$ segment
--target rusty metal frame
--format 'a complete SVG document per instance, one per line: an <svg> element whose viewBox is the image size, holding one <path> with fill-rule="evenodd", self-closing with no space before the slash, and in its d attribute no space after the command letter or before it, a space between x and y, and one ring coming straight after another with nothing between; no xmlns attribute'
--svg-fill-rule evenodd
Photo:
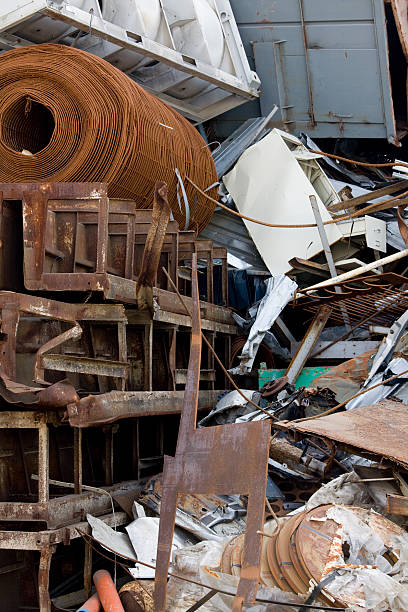
<svg viewBox="0 0 408 612"><path fill-rule="evenodd" d="M393 273L385 273L376 275L369 275L346 281L336 286L335 289L340 288L340 292L336 293L332 287L320 288L307 296L300 297L294 300L293 305L295 309L300 308L304 311L315 312L325 304L332 307L330 318L333 322L343 323L343 309L346 309L350 321L353 325L364 318L370 319L370 323L365 323L366 328L370 324L389 325L405 311L408 305L408 299L404 287L408 280L403 276Z"/></svg>
<svg viewBox="0 0 408 612"><path fill-rule="evenodd" d="M40 553L40 562L38 572L38 580L39 612L51 612L52 604L49 594L49 576L52 558L58 544L70 545L71 540L81 538L83 533L90 533L91 529L87 522L77 522L69 526L58 529L42 531L4 531L0 530L0 550L14 550L35 551ZM113 514L107 514L100 517L107 525L116 526L125 525L128 521L128 517L126 513L118 511ZM84 569L84 587L86 588L90 578L89 574Z"/></svg>
<svg viewBox="0 0 408 612"><path fill-rule="evenodd" d="M260 569L261 542L259 532L263 526L270 433L270 424L264 421L196 429L199 380L201 357L201 331L197 271L197 254L192 255L192 283L193 287L192 334L189 365L177 447L175 457L165 456L161 509L154 596L156 612L164 612L166 605L166 587L174 527L178 493L248 494L247 525L241 574L233 610L241 610L243 603L255 601Z"/></svg>
<svg viewBox="0 0 408 612"><path fill-rule="evenodd" d="M37 352L33 376L35 381L44 384L44 369L52 369L62 371L77 371L104 376L116 377L120 379L120 388L124 390L128 367L126 351L126 343L123 335L127 320L123 305L117 304L71 304L34 296L11 292L0 291L1 331L6 339L0 341L2 348L2 356L0 360L0 366L6 375L12 380L16 380L16 339L19 319L21 311L37 317L59 320L73 324L72 328L47 342ZM118 348L121 360L117 362L99 359L73 357L62 355L52 355L47 352L69 339L79 339L83 331L77 321L102 322L117 324Z"/></svg>
<svg viewBox="0 0 408 612"><path fill-rule="evenodd" d="M228 284L226 254L225 250L215 249L210 240L197 240L194 231L179 231L176 221L169 221L164 231L163 219L167 214L157 187L152 203L161 213L157 214L152 210L138 210L134 202L107 198L107 185L102 183L45 183L9 184L1 183L0 188L0 204L5 200L17 200L22 201L24 254L24 283L27 290L58 292L70 291L102 293L105 298L135 305L140 287L137 283L143 255L146 261L145 244L150 254L155 251L155 262L159 254L167 259L166 265L174 284L178 282L178 264L192 252L200 252L200 256L207 262L207 301L213 301L213 261L215 257L222 259L222 298L224 306L228 306ZM167 279L162 279L157 288L169 294L166 300L168 309L174 306L177 313L177 301ZM62 232L56 232L55 214L66 215ZM53 262L61 262L59 273L52 270L52 265L47 263L47 257ZM94 227L91 241L86 239L84 227ZM92 258L82 251L91 242L92 246ZM149 270L157 286L158 275ZM110 243L122 239L120 248ZM153 311L154 295L149 306Z"/></svg>
<svg viewBox="0 0 408 612"><path fill-rule="evenodd" d="M38 503L31 503L0 502L0 520L30 520L28 517L40 516L48 506L49 500L49 487L48 483L49 475L49 436L47 419L47 415L42 412L19 412L15 411L11 412L3 411L0 414L0 429L16 428L21 429L38 429Z"/></svg>

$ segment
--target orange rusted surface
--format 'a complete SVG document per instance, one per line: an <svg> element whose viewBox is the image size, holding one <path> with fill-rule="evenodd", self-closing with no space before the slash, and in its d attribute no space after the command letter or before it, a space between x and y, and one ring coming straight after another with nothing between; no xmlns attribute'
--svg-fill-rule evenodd
<svg viewBox="0 0 408 612"><path fill-rule="evenodd" d="M169 203L175 217L183 229L203 229L209 221L215 206L200 194L185 180L186 175L203 190L217 182L215 166L210 152L204 140L190 122L157 98L150 94L125 74L101 58L65 45L46 44L21 47L1 54L0 62L0 182L105 182L109 184L109 197L133 199L139 208L150 208L154 185L157 180L165 181L169 188ZM190 205L186 205L176 173L177 168ZM207 193L216 198L217 191L214 187ZM180 205L177 196L177 188L180 195Z"/></svg>
<svg viewBox="0 0 408 612"><path fill-rule="evenodd" d="M405 438L402 434L408 427L408 407L404 404L391 401L383 401L377 404L369 406L364 406L351 410L297 423L291 424L291 429L301 434L310 434L329 439L352 448L357 452L360 451L372 453L400 464L408 468L408 449Z"/></svg>

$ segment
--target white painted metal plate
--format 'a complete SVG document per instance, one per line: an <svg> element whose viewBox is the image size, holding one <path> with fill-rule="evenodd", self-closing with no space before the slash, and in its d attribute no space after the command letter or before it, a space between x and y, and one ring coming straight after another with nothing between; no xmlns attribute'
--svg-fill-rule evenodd
<svg viewBox="0 0 408 612"><path fill-rule="evenodd" d="M234 200L239 212L248 216L274 224L314 224L315 220L308 196L315 195L323 221L331 220L331 216L323 204L319 195L305 174L295 156L287 146L285 139L297 140L278 130L273 130L270 134L255 145L246 150L234 168L224 179L227 188ZM310 258L322 251L322 246L317 228L288 229L267 227L248 221L244 222L259 252L272 275L289 272L291 267L288 262L294 254L305 259ZM324 184L325 198L338 197L324 173L320 168L319 185ZM342 234L335 224L325 226L329 243L333 244L342 238ZM314 159L310 162L320 167Z"/></svg>

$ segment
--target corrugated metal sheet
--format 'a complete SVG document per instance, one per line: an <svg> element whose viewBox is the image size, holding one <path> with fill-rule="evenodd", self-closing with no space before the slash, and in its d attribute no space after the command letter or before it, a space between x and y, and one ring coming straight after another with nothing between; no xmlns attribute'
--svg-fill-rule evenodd
<svg viewBox="0 0 408 612"><path fill-rule="evenodd" d="M199 238L208 238L212 240L214 245L226 248L230 254L249 264L258 270L268 271L254 244L242 220L221 209L215 211L210 222L207 226L200 234Z"/></svg>

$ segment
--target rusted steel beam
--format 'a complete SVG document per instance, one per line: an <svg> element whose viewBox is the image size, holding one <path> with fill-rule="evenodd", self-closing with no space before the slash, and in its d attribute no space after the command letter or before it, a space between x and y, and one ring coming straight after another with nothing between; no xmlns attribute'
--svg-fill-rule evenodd
<svg viewBox="0 0 408 612"><path fill-rule="evenodd" d="M264 421L196 429L196 425L199 391L199 378L201 359L201 329L197 272L197 255L193 253L192 294L192 339L183 408L175 457L165 456L154 596L156 612L164 612L166 605L166 588L178 493L233 494L248 494L247 525L241 574L233 610L241 610L244 603L255 600L259 576L260 551L260 531L263 526L268 454L270 434L270 425Z"/></svg>
<svg viewBox="0 0 408 612"><path fill-rule="evenodd" d="M108 494L104 495L95 491L87 491L80 494L74 494L35 503L29 502L0 502L0 521L9 521L46 522L48 529L54 529L85 520L86 514L90 513L97 516L108 512L111 507L111 499ZM138 481L127 481L108 487L104 487L111 495L115 495L139 490Z"/></svg>
<svg viewBox="0 0 408 612"><path fill-rule="evenodd" d="M404 180L400 181L394 182L386 186L354 198L336 203L328 207L330 212L335 212L343 210L350 210L355 208L360 205L373 201L381 197L401 191L401 192L408 189L408 180Z"/></svg>
<svg viewBox="0 0 408 612"><path fill-rule="evenodd" d="M94 358L80 357L75 357L70 355L54 354L46 354L41 356L41 365L43 369L79 373L102 376L122 378L126 379L129 364L120 362Z"/></svg>
<svg viewBox="0 0 408 612"><path fill-rule="evenodd" d="M79 538L83 532L90 533L91 529L87 521L82 522L77 522L62 528L43 531L26 531L20 530L16 531L8 530L0 530L0 550L23 550L40 551L44 548L51 545L60 543L69 544L71 540ZM119 526L129 523L129 516L124 512L119 511L114 514L111 513L98 517L110 526Z"/></svg>
<svg viewBox="0 0 408 612"><path fill-rule="evenodd" d="M39 604L39 612L51 612L51 600L49 594L49 586L50 572L52 556L56 550L56 546L46 546L41 550L38 574L38 582Z"/></svg>
<svg viewBox="0 0 408 612"><path fill-rule="evenodd" d="M182 412L183 406L184 391L148 391L127 392L113 391L109 393L98 395L90 395L81 399L75 403L68 405L67 410L70 425L76 427L88 427L111 423L121 419L172 414L178 414ZM213 408L221 391L214 390L200 390L198 400L198 411Z"/></svg>
<svg viewBox="0 0 408 612"><path fill-rule="evenodd" d="M137 281L136 294L137 305L140 310L149 310L153 313L153 286L155 282L160 258L170 217L170 209L167 197L167 184L163 182L156 182L153 201L153 211L151 225L146 239L141 268Z"/></svg>

